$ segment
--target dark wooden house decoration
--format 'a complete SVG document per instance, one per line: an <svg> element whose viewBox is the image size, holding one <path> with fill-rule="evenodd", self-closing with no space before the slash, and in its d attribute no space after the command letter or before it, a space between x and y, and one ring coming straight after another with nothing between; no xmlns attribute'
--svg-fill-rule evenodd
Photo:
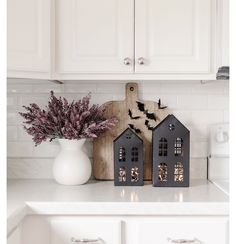
<svg viewBox="0 0 236 244"><path fill-rule="evenodd" d="M114 140L114 184L117 186L141 186L144 184L143 179L144 178L143 173L144 172L143 167L143 140L134 132L129 128L120 135Z"/></svg>
<svg viewBox="0 0 236 244"><path fill-rule="evenodd" d="M152 180L153 182L153 186L164 187L189 187L189 161L190 139L190 133L188 129L173 115L169 115L153 129L153 170L152 174L153 174Z"/></svg>

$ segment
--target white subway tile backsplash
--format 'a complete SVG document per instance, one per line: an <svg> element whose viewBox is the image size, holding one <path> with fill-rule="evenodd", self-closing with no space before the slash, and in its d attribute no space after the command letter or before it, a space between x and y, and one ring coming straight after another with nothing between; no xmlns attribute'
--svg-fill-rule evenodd
<svg viewBox="0 0 236 244"><path fill-rule="evenodd" d="M13 110L8 109L7 114L7 124L8 126L12 125L16 125L18 122L18 115L16 110L12 111Z"/></svg>
<svg viewBox="0 0 236 244"><path fill-rule="evenodd" d="M47 158L42 159L36 158L32 159L26 159L28 158L20 159L22 158L16 159L10 158L9 160L8 158L7 173L7 177L13 179L51 179L53 178L52 173L53 159L45 159Z"/></svg>
<svg viewBox="0 0 236 244"><path fill-rule="evenodd" d="M91 104L97 104L101 105L105 103L113 100L113 96L112 93L107 94L101 93L97 93L99 94L93 94L91 98Z"/></svg>
<svg viewBox="0 0 236 244"><path fill-rule="evenodd" d="M192 93L197 94L224 94L224 93L227 89L227 87L228 81L215 80L217 81L212 81L202 82L204 83L199 82L195 84L192 85L193 91L192 89Z"/></svg>
<svg viewBox="0 0 236 244"><path fill-rule="evenodd" d="M172 83L166 82L164 83L162 83L161 90L162 93L167 94L173 94L173 93L177 95L180 94L185 94L192 93L193 91L193 85L190 81L189 83L187 82L182 83L176 82Z"/></svg>
<svg viewBox="0 0 236 244"><path fill-rule="evenodd" d="M48 93L48 94L52 91L54 91L54 93L60 93L64 92L64 85L62 84L56 84L51 82L47 82L47 83L40 84L39 82L39 84L35 84L33 87L33 92L36 93Z"/></svg>
<svg viewBox="0 0 236 244"><path fill-rule="evenodd" d="M207 96L203 95L196 95L190 94L192 95L182 95L177 97L177 104L179 109L202 109L206 106L207 102Z"/></svg>
<svg viewBox="0 0 236 244"><path fill-rule="evenodd" d="M33 87L33 85L31 84L8 84L7 87L7 92L10 93L17 93L15 94L22 93L32 93Z"/></svg>
<svg viewBox="0 0 236 244"><path fill-rule="evenodd" d="M187 126L188 125L192 123L192 112L189 110L170 110L170 113L174 114L178 120L180 120L183 124Z"/></svg>
<svg viewBox="0 0 236 244"><path fill-rule="evenodd" d="M47 157L45 158L52 157L52 158L56 157L59 151L59 144L55 141L52 143L48 142L44 142L37 146L32 145L32 156L36 158L40 158Z"/></svg>
<svg viewBox="0 0 236 244"><path fill-rule="evenodd" d="M32 137L26 133L25 128L24 130L23 125L21 125L17 127L17 129L18 137L19 141L32 141Z"/></svg>
<svg viewBox="0 0 236 244"><path fill-rule="evenodd" d="M209 95L208 98L208 109L228 109L229 107L229 100L227 96L211 95Z"/></svg>
<svg viewBox="0 0 236 244"><path fill-rule="evenodd" d="M31 136L27 135L22 126L23 118L17 113L24 110L21 105L28 105L34 102L42 106L47 105L50 90L54 90L56 94L65 97L70 101L79 99L91 92L92 96L91 103L102 104L108 101L120 100L124 100L125 96L125 82L110 83L98 81L85 82L67 82L61 85L40 80L36 81L8 79L8 111L7 115L8 129L8 178L52 178L51 172L53 161L59 150L59 145L56 140L51 143L45 142L35 148ZM139 98L142 100L152 100L156 101L160 98L163 105L168 105L168 112L173 114L190 130L191 150L191 155L190 176L193 178L206 178L207 166L206 160L207 154L207 141L209 132L208 128L210 124L220 123L229 121L228 87L228 81L217 81L207 82L203 84L199 82L189 82L161 81L155 82L139 81ZM93 155L93 145L91 140L87 140L84 149L91 159Z"/></svg>
<svg viewBox="0 0 236 244"><path fill-rule="evenodd" d="M229 110L225 110L224 113L224 123L229 123Z"/></svg>
<svg viewBox="0 0 236 244"><path fill-rule="evenodd" d="M96 84L87 83L86 85L86 83L82 83L78 84L74 83L73 84L69 83L70 84L65 84L64 87L65 90L63 91L66 93L87 93L91 92L92 93L96 92Z"/></svg>
<svg viewBox="0 0 236 244"><path fill-rule="evenodd" d="M207 162L206 158L191 158L190 161L190 179L206 179L207 177Z"/></svg>
<svg viewBox="0 0 236 244"><path fill-rule="evenodd" d="M119 93L125 93L125 84L121 83L105 83L97 82L97 93L112 93L110 94Z"/></svg>
<svg viewBox="0 0 236 244"><path fill-rule="evenodd" d="M24 95L20 97L19 98L19 106L27 106L32 103L35 103L40 106L46 106L48 102L49 94L48 95L42 94L44 95L39 95L32 94L30 95Z"/></svg>
<svg viewBox="0 0 236 244"><path fill-rule="evenodd" d="M7 155L8 157L23 158L32 158L33 156L33 142L22 142L8 141L7 146Z"/></svg>
<svg viewBox="0 0 236 244"><path fill-rule="evenodd" d="M195 141L190 143L190 152L191 158L206 158L208 155L208 148L207 141Z"/></svg>
<svg viewBox="0 0 236 244"><path fill-rule="evenodd" d="M9 126L11 125L7 126L7 140L10 141L17 141L18 137L17 126Z"/></svg>
<svg viewBox="0 0 236 244"><path fill-rule="evenodd" d="M193 125L198 124L209 124L222 123L223 121L223 111L217 110L203 110L201 111L193 111L192 114L192 123Z"/></svg>
<svg viewBox="0 0 236 244"><path fill-rule="evenodd" d="M15 95L8 95L7 98L7 103L8 109L10 107L14 107L18 105L17 100L17 96Z"/></svg>

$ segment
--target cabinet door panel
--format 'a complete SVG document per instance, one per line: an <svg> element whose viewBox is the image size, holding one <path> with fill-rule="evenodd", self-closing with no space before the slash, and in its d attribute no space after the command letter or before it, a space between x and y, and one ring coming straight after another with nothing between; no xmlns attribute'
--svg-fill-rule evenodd
<svg viewBox="0 0 236 244"><path fill-rule="evenodd" d="M102 244L121 244L121 221L117 220L109 220L102 217L97 218L95 217L79 217L75 218L71 217L60 217L51 220L51 244L61 244L74 243L70 240L74 237L75 242L79 240L86 240L90 243ZM87 240L92 240L90 242Z"/></svg>
<svg viewBox="0 0 236 244"><path fill-rule="evenodd" d="M59 73L128 73L133 72L133 61L134 9L133 0L69 0L58 0L56 3L56 21L57 25L56 34L56 71ZM131 65L125 65L123 61L127 57L131 59Z"/></svg>
<svg viewBox="0 0 236 244"><path fill-rule="evenodd" d="M8 27L7 25L8 59L8 69L9 73L12 72L22 71L25 72L29 71L32 72L50 72L50 1L46 0L8 0L7 3L8 4L7 13L8 18L7 21Z"/></svg>
<svg viewBox="0 0 236 244"><path fill-rule="evenodd" d="M227 218L213 217L212 218L206 217L184 217L180 218L168 217L159 217L158 219L150 218L142 218L134 220L127 222L126 228L127 238L127 244L133 244L131 243L141 244L145 243L152 244L160 244L181 243L204 244L228 244L228 222Z"/></svg>
<svg viewBox="0 0 236 244"><path fill-rule="evenodd" d="M136 25L135 36L136 44L135 48L136 62L141 56L145 60L144 65L136 64L136 73L174 73L178 74L185 73L210 73L212 68L212 30L213 16L212 12L214 0L180 0L176 1L170 0L136 0L136 13L135 17Z"/></svg>

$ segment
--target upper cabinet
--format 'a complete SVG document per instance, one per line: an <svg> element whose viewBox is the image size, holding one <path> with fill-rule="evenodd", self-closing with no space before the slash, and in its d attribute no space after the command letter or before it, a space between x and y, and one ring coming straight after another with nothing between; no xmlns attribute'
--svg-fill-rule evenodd
<svg viewBox="0 0 236 244"><path fill-rule="evenodd" d="M51 15L50 10L51 8L49 0L8 0L7 3L7 57L8 75L9 77L24 78L48 78L50 71L50 22Z"/></svg>
<svg viewBox="0 0 236 244"><path fill-rule="evenodd" d="M212 28L214 24L213 13L214 8L212 0L180 0L176 1L170 0L135 0L136 19L135 32L135 53L136 61L135 72L140 73L172 74L176 75L181 74L202 74L212 74L216 72L213 66L214 54L212 48L214 39L212 35Z"/></svg>
<svg viewBox="0 0 236 244"><path fill-rule="evenodd" d="M134 4L133 0L72 0L57 0L56 19L57 26L56 33L56 60L55 58L56 70L59 75L74 74L88 74L113 73L124 74L133 72L133 65L134 55L133 51L134 45Z"/></svg>
<svg viewBox="0 0 236 244"><path fill-rule="evenodd" d="M70 79L78 80L83 79L106 79L112 80L127 79L132 80L143 79L161 80L169 79L173 80L182 79L194 80L205 79L215 79L217 70L222 60L223 55L222 49L226 50L228 44L223 38L219 38L228 22L222 20L226 14L223 10L224 0L99 0L23 0L8 0L8 77L19 77L57 79L65 80Z"/></svg>

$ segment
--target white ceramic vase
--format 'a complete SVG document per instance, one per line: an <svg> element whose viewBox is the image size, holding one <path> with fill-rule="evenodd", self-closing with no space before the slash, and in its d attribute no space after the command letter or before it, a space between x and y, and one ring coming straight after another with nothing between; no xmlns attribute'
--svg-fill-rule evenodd
<svg viewBox="0 0 236 244"><path fill-rule="evenodd" d="M60 147L61 145L61 150L58 155L55 159L53 168L53 172L54 178L59 184L66 185L80 185L85 183L90 179L92 169L90 160L87 155L83 150L83 146L86 140L86 139L77 140L59 139Z"/></svg>

